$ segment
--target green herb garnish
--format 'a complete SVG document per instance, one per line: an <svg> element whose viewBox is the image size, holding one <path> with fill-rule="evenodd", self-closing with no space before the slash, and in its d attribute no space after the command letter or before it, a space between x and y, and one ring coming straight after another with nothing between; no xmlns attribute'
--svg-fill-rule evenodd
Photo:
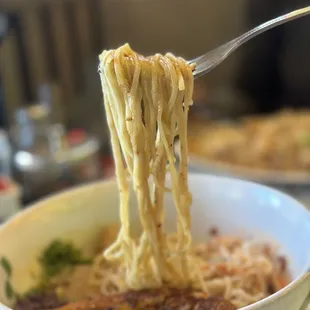
<svg viewBox="0 0 310 310"><path fill-rule="evenodd" d="M75 248L71 243L64 242L62 241L56 240L49 245L43 253L39 260L42 266L44 274L44 278L49 278L55 276L65 269L69 267L75 266L81 264L91 264L91 259L85 259L82 254L80 250Z"/></svg>
<svg viewBox="0 0 310 310"><path fill-rule="evenodd" d="M12 286L10 282L8 281L6 281L5 286L5 292L6 296L8 299L12 299L16 296Z"/></svg>
<svg viewBox="0 0 310 310"><path fill-rule="evenodd" d="M14 290L10 281L10 279L12 275L12 267L10 263L7 258L3 257L1 257L0 262L0 264L5 272L7 276L7 278L5 282L5 292L6 296L8 299L12 299L17 296L17 295Z"/></svg>
<svg viewBox="0 0 310 310"><path fill-rule="evenodd" d="M10 262L4 257L2 257L0 261L0 263L5 272L8 277L11 277L12 273L12 268Z"/></svg>

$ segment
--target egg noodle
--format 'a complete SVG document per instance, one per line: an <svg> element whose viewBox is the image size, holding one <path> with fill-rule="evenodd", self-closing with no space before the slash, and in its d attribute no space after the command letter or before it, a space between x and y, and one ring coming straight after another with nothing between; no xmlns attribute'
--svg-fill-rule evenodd
<svg viewBox="0 0 310 310"><path fill-rule="evenodd" d="M100 55L100 71L106 114L111 136L112 146L116 167L116 173L120 194L120 206L121 228L119 235L115 243L103 253L106 259L122 262L126 265L126 282L131 289L153 288L162 286L164 282L175 287L188 286L190 279L188 252L191 244L190 223L190 214L191 196L188 189L187 172L187 122L189 106L192 104L193 80L192 68L186 61L171 54L150 56L146 58L136 53L127 44L115 50L105 51ZM178 242L176 250L179 254L180 262L176 264L172 249L168 246L162 225L164 218L164 209L163 202L165 190L165 180L167 171L171 174L172 190L175 206L177 210L177 234ZM140 219L143 231L137 244L130 235L130 224L128 208L129 190L127 173L129 173L137 200ZM177 135L180 139L180 163L178 168L175 162L173 143Z"/></svg>
<svg viewBox="0 0 310 310"><path fill-rule="evenodd" d="M106 115L111 136L111 141L120 196L120 214L121 228L115 241L100 255L94 261L90 284L99 288L103 295L120 292L165 286L180 288L188 287L213 295L220 295L229 300L239 307L252 303L269 295L271 285L276 291L284 285L284 270L281 269L276 256L271 250L267 251L264 246L260 246L232 237L213 238L210 242L192 246L190 208L192 199L188 188L187 153L187 125L189 108L192 104L193 84L193 68L183 59L170 54L144 57L136 53L127 44L115 50L105 51L100 55L99 73L101 78ZM177 218L177 228L174 235L166 234L163 227L164 217L164 195L167 190L172 192ZM129 213L130 182L136 197L139 216L142 225L142 232L138 239L131 235L131 225ZM175 160L173 142L178 135L180 141L179 160L178 165ZM171 190L165 187L166 174L171 178Z"/></svg>

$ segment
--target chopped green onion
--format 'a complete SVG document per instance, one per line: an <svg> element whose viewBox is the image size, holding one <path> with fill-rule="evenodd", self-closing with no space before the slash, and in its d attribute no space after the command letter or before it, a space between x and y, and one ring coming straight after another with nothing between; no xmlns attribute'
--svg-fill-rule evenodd
<svg viewBox="0 0 310 310"><path fill-rule="evenodd" d="M0 263L5 272L8 277L11 277L12 273L12 268L10 262L6 259L8 258L2 257L0 261Z"/></svg>

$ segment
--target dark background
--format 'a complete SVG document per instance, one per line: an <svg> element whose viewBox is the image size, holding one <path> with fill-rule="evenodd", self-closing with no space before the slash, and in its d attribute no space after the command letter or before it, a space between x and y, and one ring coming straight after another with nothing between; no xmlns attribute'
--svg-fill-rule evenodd
<svg viewBox="0 0 310 310"><path fill-rule="evenodd" d="M310 1L286 0L190 0L39 0L3 0L0 4L0 11L9 24L7 29L0 23L1 42L0 53L0 127L8 126L14 120L14 110L23 105L29 105L39 100L46 100L51 102L55 119L63 121L68 127L79 126L106 138L102 125L101 92L96 70L97 64L97 56L104 48L114 48L128 41L134 49L145 54L170 51L189 59L199 55L233 38L262 22L299 7L310 5ZM196 90L195 95L196 107L193 111L203 109L208 116L221 117L235 117L245 113L270 112L283 107L307 107L310 103L310 59L310 16L272 30L249 42L211 73L196 81ZM42 84L47 91L42 93Z"/></svg>

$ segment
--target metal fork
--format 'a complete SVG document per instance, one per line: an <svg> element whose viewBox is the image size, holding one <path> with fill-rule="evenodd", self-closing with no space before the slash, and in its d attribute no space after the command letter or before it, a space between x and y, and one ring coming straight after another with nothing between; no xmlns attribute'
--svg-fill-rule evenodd
<svg viewBox="0 0 310 310"><path fill-rule="evenodd" d="M197 78L209 72L217 66L224 60L234 51L239 47L251 39L264 32L275 27L298 18L305 16L310 14L310 6L296 10L266 22L262 24L234 39L210 51L203 55L189 61L190 65L196 63L195 68L193 73L195 78Z"/></svg>

